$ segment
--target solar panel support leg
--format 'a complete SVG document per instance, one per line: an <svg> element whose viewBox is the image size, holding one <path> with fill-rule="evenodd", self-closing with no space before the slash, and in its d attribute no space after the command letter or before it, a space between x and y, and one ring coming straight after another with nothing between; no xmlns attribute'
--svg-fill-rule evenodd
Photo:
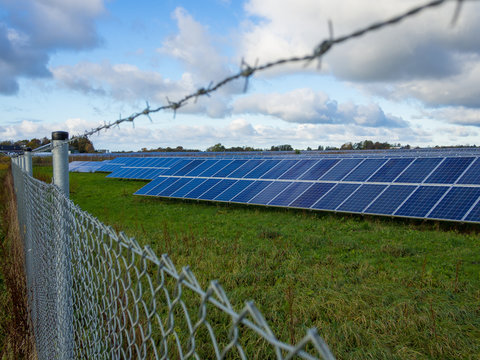
<svg viewBox="0 0 480 360"><path fill-rule="evenodd" d="M66 197L53 195L57 212L51 216L55 216L54 223L56 227L55 236L55 261L56 283L57 292L56 296L57 318L57 339L59 360L74 359L73 313L72 290L71 243L69 215L70 213L69 202L65 199L69 197L69 174L68 151L68 133L62 131L52 132L53 182Z"/></svg>

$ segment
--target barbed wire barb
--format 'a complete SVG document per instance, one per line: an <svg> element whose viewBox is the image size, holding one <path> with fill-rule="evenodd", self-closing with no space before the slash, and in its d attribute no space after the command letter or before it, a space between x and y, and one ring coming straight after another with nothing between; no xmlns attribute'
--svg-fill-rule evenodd
<svg viewBox="0 0 480 360"><path fill-rule="evenodd" d="M455 26L458 20L464 0L457 0L457 2L455 10L452 18L451 25L453 27Z"/></svg>

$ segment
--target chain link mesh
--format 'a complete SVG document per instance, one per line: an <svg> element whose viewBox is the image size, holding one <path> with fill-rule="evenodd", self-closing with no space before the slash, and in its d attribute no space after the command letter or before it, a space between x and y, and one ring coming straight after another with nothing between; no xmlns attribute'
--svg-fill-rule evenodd
<svg viewBox="0 0 480 360"><path fill-rule="evenodd" d="M133 239L108 227L66 198L56 186L34 179L16 165L12 164L18 207L18 216L25 249L28 296L38 359L106 358L171 359L224 359L271 358L282 359L301 358L305 359L334 358L327 346L315 329L311 329L298 344L292 345L278 340L262 315L252 302L247 302L240 312L234 310L226 294L218 282L212 281L204 291L188 267L178 271L167 255L157 256L148 246L143 248Z"/></svg>

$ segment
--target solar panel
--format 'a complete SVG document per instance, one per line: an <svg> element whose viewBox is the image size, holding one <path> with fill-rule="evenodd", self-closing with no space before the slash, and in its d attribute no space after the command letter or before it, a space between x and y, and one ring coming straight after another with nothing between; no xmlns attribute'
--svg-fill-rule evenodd
<svg viewBox="0 0 480 360"><path fill-rule="evenodd" d="M261 192L273 182L271 181L257 180L259 181L255 181L247 187L236 196L231 199L232 202L235 202L248 203L250 200ZM251 180L246 180L249 181Z"/></svg>
<svg viewBox="0 0 480 360"><path fill-rule="evenodd" d="M195 198L207 200L212 200L214 199L220 194L233 185L236 181L237 180L225 179L223 180L215 179L216 183L211 186L211 188L207 189L201 194L197 196L192 196L192 198Z"/></svg>
<svg viewBox="0 0 480 360"><path fill-rule="evenodd" d="M312 204L312 208L322 210L334 210L349 196L361 185L357 184L345 184L339 183L328 192L313 205Z"/></svg>
<svg viewBox="0 0 480 360"><path fill-rule="evenodd" d="M309 169L305 172L303 174L300 178L302 180L317 180L321 178L327 171L340 161L339 159L324 159L319 161Z"/></svg>
<svg viewBox="0 0 480 360"><path fill-rule="evenodd" d="M466 213L480 196L480 188L476 187L460 187L454 188L452 187L439 203L435 207L430 214L427 215L428 218L442 219L461 220Z"/></svg>
<svg viewBox="0 0 480 360"><path fill-rule="evenodd" d="M364 213L374 214L392 215L395 211L407 198L417 187L412 185L403 186L401 185L391 185L382 193L365 209Z"/></svg>
<svg viewBox="0 0 480 360"><path fill-rule="evenodd" d="M212 188L213 186L222 181L223 180L217 179L208 179L200 184L200 185L190 191L189 193L185 195L186 198L190 198L194 199L199 197L203 194L208 190Z"/></svg>
<svg viewBox="0 0 480 360"><path fill-rule="evenodd" d="M411 217L419 217L423 218L437 202L448 189L448 187L444 186L420 186L415 190L405 202L394 214L397 215L401 215Z"/></svg>
<svg viewBox="0 0 480 360"><path fill-rule="evenodd" d="M292 202L291 201L290 206L300 208L309 208L328 192L336 183L313 183L302 193Z"/></svg>
<svg viewBox="0 0 480 360"><path fill-rule="evenodd" d="M339 181L342 179L361 163L364 159L341 159L340 161L320 178L321 180L332 181Z"/></svg>
<svg viewBox="0 0 480 360"><path fill-rule="evenodd" d="M292 182L287 188L272 199L267 205L284 206L289 206L291 202L292 202L310 187L313 183L305 182Z"/></svg>
<svg viewBox="0 0 480 360"><path fill-rule="evenodd" d="M361 186L350 196L336 209L337 211L356 212L362 212L369 204L373 202L378 195L384 190L386 189L387 185L377 185L365 184Z"/></svg>
<svg viewBox="0 0 480 360"><path fill-rule="evenodd" d="M267 187L261 192L254 197L249 200L249 203L266 205L275 197L280 193L284 191L286 188L292 184L292 182L274 182L272 181L268 187Z"/></svg>
<svg viewBox="0 0 480 360"><path fill-rule="evenodd" d="M365 181L373 175L387 160L385 159L365 159L362 163L343 179L341 180L348 181Z"/></svg>
<svg viewBox="0 0 480 360"><path fill-rule="evenodd" d="M224 191L214 198L214 200L219 201L229 201L234 197L241 192L246 188L251 185L254 181L252 180L238 180L228 188Z"/></svg>
<svg viewBox="0 0 480 360"><path fill-rule="evenodd" d="M370 153L362 157L358 153L301 156L285 155L276 157L223 155L222 158L194 157L136 158L117 158L97 168L101 170L110 167L112 173L107 177L134 179L153 179L135 194L141 195L228 202L346 212L445 220L480 222L480 160L467 151L461 152L456 156L432 156L432 154L453 154L450 152L416 151L416 157L411 156L412 152L396 153L394 157L387 152ZM78 162L77 167L85 166Z"/></svg>
<svg viewBox="0 0 480 360"><path fill-rule="evenodd" d="M462 158L446 158L439 166L425 181L427 183L436 183L447 184L454 183L458 178L464 171L473 160L475 158L467 157Z"/></svg>

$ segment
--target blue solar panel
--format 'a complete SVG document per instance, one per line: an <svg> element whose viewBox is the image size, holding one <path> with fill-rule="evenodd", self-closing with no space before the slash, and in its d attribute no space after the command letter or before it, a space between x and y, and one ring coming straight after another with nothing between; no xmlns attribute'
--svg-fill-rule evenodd
<svg viewBox="0 0 480 360"><path fill-rule="evenodd" d="M311 208L320 209L331 210L335 210L345 199L357 189L361 185L355 184L338 184L334 187L318 201Z"/></svg>
<svg viewBox="0 0 480 360"><path fill-rule="evenodd" d="M460 184L480 184L480 158L476 158L476 160L465 173L459 180L457 183Z"/></svg>
<svg viewBox="0 0 480 360"><path fill-rule="evenodd" d="M192 161L190 160L179 159L178 161L168 164L168 168L163 170L161 173L163 175L172 175L181 169L189 163Z"/></svg>
<svg viewBox="0 0 480 360"><path fill-rule="evenodd" d="M175 176L184 176L189 172L199 166L205 161L203 160L192 160L192 161L173 174Z"/></svg>
<svg viewBox="0 0 480 360"><path fill-rule="evenodd" d="M314 183L310 187L299 196L292 202L291 202L289 206L303 208L309 208L335 185L335 183Z"/></svg>
<svg viewBox="0 0 480 360"><path fill-rule="evenodd" d="M153 187L147 192L145 194L147 195L156 196L162 191L166 188L168 187L178 180L178 178L174 178L168 177L166 178L162 178L165 180L163 181L159 181L157 185Z"/></svg>
<svg viewBox="0 0 480 360"><path fill-rule="evenodd" d="M441 158L418 158L393 182L398 183L422 183L424 180L442 160Z"/></svg>
<svg viewBox="0 0 480 360"><path fill-rule="evenodd" d="M211 176L214 177L226 177L231 173L237 169L246 162L248 161L246 160L233 160L226 166Z"/></svg>
<svg viewBox="0 0 480 360"><path fill-rule="evenodd" d="M402 203L417 187L412 185L390 185L365 211L365 213L378 214L391 215Z"/></svg>
<svg viewBox="0 0 480 360"><path fill-rule="evenodd" d="M124 174L129 172L132 170L129 168L120 168L111 173L112 174L107 175L107 178L122 178Z"/></svg>
<svg viewBox="0 0 480 360"><path fill-rule="evenodd" d="M368 182L391 182L397 178L400 173L405 170L405 168L415 159L407 158L399 158L397 159L391 159L386 162L371 178L369 178Z"/></svg>
<svg viewBox="0 0 480 360"><path fill-rule="evenodd" d="M217 160L205 160L202 164L197 167L196 167L184 175L187 176L198 176L202 173L204 172L218 162Z"/></svg>
<svg viewBox="0 0 480 360"><path fill-rule="evenodd" d="M173 179L177 179L176 181L169 185L169 186L164 188L160 191L156 192L155 196L159 196L168 197L176 191L178 190L191 180L192 179L186 178L171 178ZM154 190L157 191L157 189Z"/></svg>
<svg viewBox="0 0 480 360"><path fill-rule="evenodd" d="M219 160L219 161L215 163L215 164L208 168L204 171L202 173L198 174L198 176L205 177L210 177L212 176L220 170L232 162L232 160Z"/></svg>
<svg viewBox="0 0 480 360"><path fill-rule="evenodd" d="M286 179L291 180L297 179L313 166L317 161L315 160L299 160L298 162L282 175L278 178L282 179Z"/></svg>
<svg viewBox="0 0 480 360"><path fill-rule="evenodd" d="M457 220L461 220L467 212L480 196L480 188L468 187L453 187L438 204L428 216L428 218L446 219Z"/></svg>
<svg viewBox="0 0 480 360"><path fill-rule="evenodd" d="M153 169L139 169L139 170L135 175L135 179L147 179L149 178L148 175L149 174L151 173Z"/></svg>
<svg viewBox="0 0 480 360"><path fill-rule="evenodd" d="M420 186L408 199L394 214L398 216L417 217L424 217L431 209L448 189L448 187L444 186Z"/></svg>
<svg viewBox="0 0 480 360"><path fill-rule="evenodd" d="M454 183L463 172L474 159L475 158L469 157L465 157L461 158L446 158L432 174L426 179L425 183L433 183L450 184Z"/></svg>
<svg viewBox="0 0 480 360"><path fill-rule="evenodd" d="M223 192L217 196L214 200L221 201L229 201L243 190L254 182L253 180L238 180L238 181L228 188Z"/></svg>
<svg viewBox="0 0 480 360"><path fill-rule="evenodd" d="M269 185L273 182L271 181L257 180L259 181L254 181L251 185L246 188L236 196L230 200L233 202L240 202L244 203L249 201L251 199L257 195ZM245 181L249 181L251 180L247 180Z"/></svg>
<svg viewBox="0 0 480 360"><path fill-rule="evenodd" d="M340 161L337 159L325 159L319 161L303 174L300 178L302 180L317 180L323 176L326 172L336 164Z"/></svg>
<svg viewBox="0 0 480 360"><path fill-rule="evenodd" d="M321 180L332 181L338 181L342 179L357 166L358 166L363 159L343 159L329 170L325 175L320 178Z"/></svg>
<svg viewBox="0 0 480 360"><path fill-rule="evenodd" d="M279 194L271 201L267 205L283 206L287 206L308 189L313 184L309 182L294 182L283 191Z"/></svg>
<svg viewBox="0 0 480 360"><path fill-rule="evenodd" d="M263 160L249 160L238 168L238 169L229 174L227 177L232 178L241 178L243 177L263 162Z"/></svg>
<svg viewBox="0 0 480 360"><path fill-rule="evenodd" d="M226 179L222 180L216 179L210 179L216 181L216 184L203 193L197 196L198 199L211 200L215 199L216 197L231 186L236 182L238 182L236 180Z"/></svg>
<svg viewBox="0 0 480 360"><path fill-rule="evenodd" d="M466 217L465 220L467 221L480 222L480 202L478 202L470 211Z"/></svg>
<svg viewBox="0 0 480 360"><path fill-rule="evenodd" d="M206 179L196 178L192 179L189 180L186 184L170 195L171 197L182 198L200 185L206 181Z"/></svg>
<svg viewBox="0 0 480 360"><path fill-rule="evenodd" d="M218 179L207 179L207 180L203 182L196 187L184 196L186 198L196 199L202 196L206 191L210 189L222 180Z"/></svg>
<svg viewBox="0 0 480 360"><path fill-rule="evenodd" d="M267 204L275 197L289 186L293 182L272 182L269 186L256 196L249 201L249 203L266 205Z"/></svg>
<svg viewBox="0 0 480 360"><path fill-rule="evenodd" d="M277 179L288 170L297 163L298 160L283 160L279 163L269 171L259 178L266 179Z"/></svg>
<svg viewBox="0 0 480 360"><path fill-rule="evenodd" d="M359 188L345 201L335 210L343 211L354 212L362 212L388 185L379 185L365 184Z"/></svg>
<svg viewBox="0 0 480 360"><path fill-rule="evenodd" d="M265 160L264 162L250 172L244 176L244 178L249 179L257 179L263 176L264 174L273 169L273 167L277 165L280 161L281 160Z"/></svg>
<svg viewBox="0 0 480 360"><path fill-rule="evenodd" d="M347 181L365 181L387 161L386 159L365 159L361 164L342 180Z"/></svg>

